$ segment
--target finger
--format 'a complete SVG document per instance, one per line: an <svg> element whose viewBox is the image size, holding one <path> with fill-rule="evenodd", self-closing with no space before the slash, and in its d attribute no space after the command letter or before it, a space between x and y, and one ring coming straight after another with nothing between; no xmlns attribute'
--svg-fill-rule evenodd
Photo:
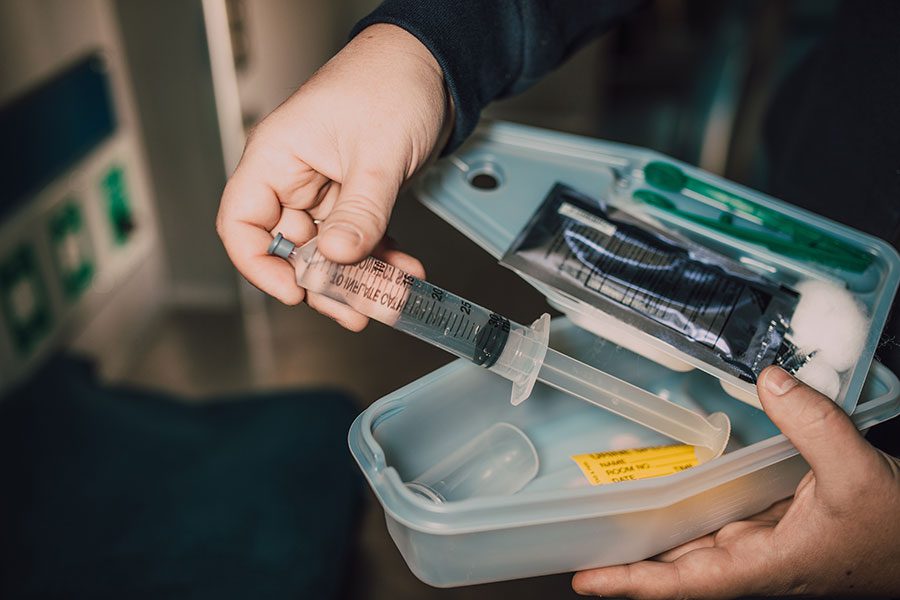
<svg viewBox="0 0 900 600"><path fill-rule="evenodd" d="M248 147L238 167L251 172L264 181L272 189L281 205L296 209L309 209L317 205L327 190L330 180L327 176L315 170L305 162L297 158L296 154L288 147L269 139L264 142L257 142L254 137Z"/></svg>
<svg viewBox="0 0 900 600"><path fill-rule="evenodd" d="M222 237L233 237L232 243L225 245L229 257L244 277L257 288L288 305L296 305L304 299L304 290L297 285L295 271L290 263L278 257L268 255L267 250L272 240L271 235L266 231L250 225L241 223L233 223L223 229Z"/></svg>
<svg viewBox="0 0 900 600"><path fill-rule="evenodd" d="M328 259L341 263L354 263L369 255L384 235L391 211L402 180L402 173L396 174L363 163L352 167L343 181L333 208L320 229L319 249Z"/></svg>
<svg viewBox="0 0 900 600"><path fill-rule="evenodd" d="M289 208L284 208L278 222L272 230L272 233L278 233L282 234L284 238L299 246L303 244L316 235L317 229L310 216L306 211Z"/></svg>
<svg viewBox="0 0 900 600"><path fill-rule="evenodd" d="M768 523L776 523L780 521L787 512L793 502L793 498L787 498L775 503L765 510L749 518L753 521L758 521Z"/></svg>
<svg viewBox="0 0 900 600"><path fill-rule="evenodd" d="M659 554L653 559L662 562L672 562L684 555L694 550L713 547L715 544L715 534L708 534Z"/></svg>
<svg viewBox="0 0 900 600"><path fill-rule="evenodd" d="M579 572L574 575L572 582L573 590L582 595L591 595L607 597L649 598L676 598L682 596L665 592L675 587L677 578L677 568L674 563L654 563L646 561L638 563L608 567Z"/></svg>
<svg viewBox="0 0 900 600"><path fill-rule="evenodd" d="M695 550L714 547L726 537L733 537L738 536L750 529L758 528L762 526L775 524L781 519L790 506L793 499L789 498L778 502L761 512L744 521L738 521L731 523L714 533L706 535L671 549L656 556L654 560L665 562L672 562Z"/></svg>
<svg viewBox="0 0 900 600"><path fill-rule="evenodd" d="M287 304L297 304L304 298L303 290L297 286L293 267L287 261L266 254L272 238L268 230L276 226L281 215L281 207L273 190L260 180L255 178L246 170L239 167L225 188L217 220L217 230L230 259L245 278L258 288Z"/></svg>
<svg viewBox="0 0 900 600"><path fill-rule="evenodd" d="M420 261L414 257L399 250L386 248L382 250L377 249L373 254L377 257L411 275L420 279L424 279L426 274L424 267Z"/></svg>
<svg viewBox="0 0 900 600"><path fill-rule="evenodd" d="M817 490L821 484L825 489L843 490L849 487L857 489L866 476L869 466L875 458L875 451L861 435L847 415L830 399L802 383L779 367L768 367L761 375L757 386L760 399L767 414L798 450L811 467L816 476Z"/></svg>
<svg viewBox="0 0 900 600"><path fill-rule="evenodd" d="M331 186L331 180L319 173L307 168L304 172L296 174L296 178L279 187L275 185L274 189L282 205L286 207L303 210L309 210L319 205L326 195Z"/></svg>
<svg viewBox="0 0 900 600"><path fill-rule="evenodd" d="M701 558L690 563L681 561L669 562L644 561L627 565L621 565L580 572L573 577L572 586L577 593L585 595L591 594L606 597L625 597L640 600L669 600L673 598L701 598L722 595L723 589L735 596L740 595L739 582L724 550L708 548L698 550L688 556Z"/></svg>
<svg viewBox="0 0 900 600"><path fill-rule="evenodd" d="M355 310L348 305L319 293L309 292L306 299L308 305L315 310L325 316L331 318L343 327L354 332L360 332L368 325L369 318Z"/></svg>
<svg viewBox="0 0 900 600"><path fill-rule="evenodd" d="M804 476L801 480L796 489L793 498L795 499L800 498L806 489L809 488L814 487L815 478L814 474L810 469Z"/></svg>
<svg viewBox="0 0 900 600"><path fill-rule="evenodd" d="M331 212L340 194L341 187L339 183L332 181L324 188L320 198L316 205L309 209L309 213L313 219L320 221L324 220Z"/></svg>

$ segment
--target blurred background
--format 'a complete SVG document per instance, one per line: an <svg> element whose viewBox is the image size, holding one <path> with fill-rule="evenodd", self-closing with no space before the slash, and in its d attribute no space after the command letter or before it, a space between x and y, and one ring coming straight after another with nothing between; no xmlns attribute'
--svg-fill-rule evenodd
<svg viewBox="0 0 900 600"><path fill-rule="evenodd" d="M213 224L221 190L239 158L247 131L281 102L344 44L352 25L378 4L367 0L0 0L0 130L4 186L0 203L0 388L7 405L24 389L34 397L65 396L70 367L59 355L87 357L91 383L114 403L145 403L152 397L190 407L190 420L214 414L195 407L283 404L296 395L304 410L292 416L298 437L316 421L319 401L296 390L339 389L349 398L348 414L334 417L333 437L343 466L347 420L375 400L449 361L448 355L376 324L355 335L304 307L289 308L267 298L239 278L218 241ZM771 92L827 28L835 3L823 0L657 0L617 29L586 46L563 67L522 96L493 104L486 116L650 147L756 188L765 187L760 127ZM486 598L509 594L524 598L571 596L567 575L454 590L434 590L415 580L389 539L378 503L358 484L362 500L333 519L348 521L345 544L326 556L339 593L352 598ZM432 280L526 322L547 309L541 296L405 193L399 200L390 231L404 249L422 260ZM29 556L8 548L3 554L35 579L70 581L52 569L29 571L43 554L37 541ZM2 522L24 536L38 531L45 544L74 532L28 529L10 502ZM165 445L179 417L157 415L159 444ZM34 388L57 376L59 389ZM29 457L5 457L5 470ZM521 300L513 307L504 302L512 289ZM17 473L24 486L38 486L26 473ZM41 453L36 442L15 448ZM45 564L71 566L63 556ZM153 476L165 477L165 469L156 464ZM77 454L83 440L64 451ZM76 481L67 499L79 496ZM306 560L293 570L313 569ZM52 494L53 480L42 484Z"/></svg>

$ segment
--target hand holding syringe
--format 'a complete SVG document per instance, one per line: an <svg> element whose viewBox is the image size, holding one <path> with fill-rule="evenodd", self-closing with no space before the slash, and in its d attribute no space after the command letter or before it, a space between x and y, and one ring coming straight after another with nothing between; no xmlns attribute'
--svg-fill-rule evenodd
<svg viewBox="0 0 900 600"><path fill-rule="evenodd" d="M513 382L512 403L517 405L529 396L537 380L699 449L698 459L708 460L721 454L730 435L730 423L725 413L715 413L706 418L549 348L549 315L545 314L530 327L523 326L372 257L351 265L342 265L330 261L318 252L315 238L300 248L278 234L268 252L291 261L295 266L298 285L343 303L371 318L412 335L486 368Z"/></svg>

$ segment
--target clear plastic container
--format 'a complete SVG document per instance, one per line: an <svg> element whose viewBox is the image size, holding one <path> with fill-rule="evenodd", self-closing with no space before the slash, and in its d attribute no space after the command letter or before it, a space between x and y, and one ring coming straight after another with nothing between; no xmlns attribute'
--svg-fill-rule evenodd
<svg viewBox="0 0 900 600"><path fill-rule="evenodd" d="M727 395L714 379L699 371L678 372L591 335L564 318L553 321L550 341L554 348L694 410L726 412L734 425L732 443L724 456L670 476L591 487L570 457L577 454L660 445L672 442L659 434L538 383L529 401L515 407L509 403L509 382L464 360L457 360L374 403L355 420L349 433L349 447L385 512L388 530L414 574L429 585L449 587L542 575L641 560L757 512L791 494L809 467L764 413ZM439 503L412 491L406 485L497 423L508 423L524 432L535 448L541 467L524 489L513 495L495 494ZM900 414L900 381L879 363L873 363L852 419L862 430Z"/></svg>
<svg viewBox="0 0 900 600"><path fill-rule="evenodd" d="M556 182L562 182L584 193L633 212L640 212L789 287L807 279L845 282L871 318L865 349L854 367L841 376L841 392L836 400L850 413L859 397L900 279L900 255L885 242L649 150L507 123L494 123L481 127L456 154L439 162L420 178L414 190L427 206L497 258L501 257ZM695 190L673 191L651 186L645 179L646 166L660 161L681 171L698 189L704 186L745 201L780 218L792 220L862 252L870 263L864 270L854 270L803 260L704 226L658 206L635 200L635 191L651 190L665 201L677 202L679 208L712 220L724 212L703 201ZM590 305L525 276L526 280L547 296L548 302L569 316L577 325L676 371L702 370L710 375L733 396L758 407L758 399L753 385L695 358L661 340L616 319Z"/></svg>
<svg viewBox="0 0 900 600"><path fill-rule="evenodd" d="M499 422L486 429L454 450L406 484L408 489L432 502L441 503L480 497L505 496L517 493L535 477L539 469L539 459L533 444L522 430L508 423Z"/></svg>
<svg viewBox="0 0 900 600"><path fill-rule="evenodd" d="M760 409L755 387L548 285L524 277L567 316L551 325L551 347L627 382L704 415L723 411L732 422L732 438L723 456L669 476L592 487L571 457L580 454L672 444L662 435L538 383L527 403L511 406L507 381L460 359L378 401L357 417L348 435L351 450L385 511L388 530L415 575L432 586L449 587L562 572L641 560L760 511L793 493L809 466ZM900 414L900 381L872 358L900 279L900 256L884 242L648 150L510 124L496 123L482 127L456 154L437 163L417 181L416 192L425 204L496 258L500 258L557 181L586 194L647 216L787 286L807 279L844 282L871 318L865 349L856 366L844 374L838 401L862 431ZM533 444L540 466L535 476L516 494L471 494L438 504L405 485L498 422L518 427ZM814 262L746 240L665 209L667 200L711 220L723 213L701 198L698 189L734 198L777 219L792 220L864 255L864 269ZM649 166L661 160L682 174L654 187L658 204L642 202L636 192L647 190Z"/></svg>

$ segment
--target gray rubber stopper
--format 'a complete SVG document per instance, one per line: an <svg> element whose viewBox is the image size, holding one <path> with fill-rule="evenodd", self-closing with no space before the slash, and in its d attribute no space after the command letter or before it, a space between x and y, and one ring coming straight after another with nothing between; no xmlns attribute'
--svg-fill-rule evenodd
<svg viewBox="0 0 900 600"><path fill-rule="evenodd" d="M279 232L271 243L267 250L268 254L278 256L285 259L289 258L296 245L282 236Z"/></svg>

